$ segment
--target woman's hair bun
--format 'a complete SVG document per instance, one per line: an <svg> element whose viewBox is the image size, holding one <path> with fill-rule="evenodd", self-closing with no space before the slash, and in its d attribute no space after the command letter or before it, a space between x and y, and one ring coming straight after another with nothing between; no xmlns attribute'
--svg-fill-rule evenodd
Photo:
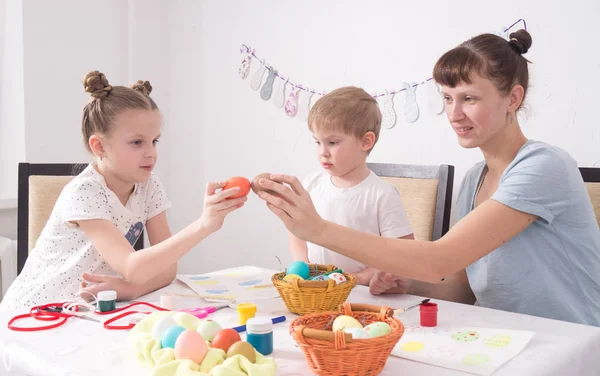
<svg viewBox="0 0 600 376"><path fill-rule="evenodd" d="M509 37L509 44L514 51L521 55L527 53L532 44L532 37L526 30L522 29L517 31L510 34Z"/></svg>

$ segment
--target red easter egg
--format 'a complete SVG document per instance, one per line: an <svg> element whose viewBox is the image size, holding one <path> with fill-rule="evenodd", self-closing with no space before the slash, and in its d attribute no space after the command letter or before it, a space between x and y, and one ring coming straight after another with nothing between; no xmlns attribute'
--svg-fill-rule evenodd
<svg viewBox="0 0 600 376"><path fill-rule="evenodd" d="M228 329L224 329L218 332L213 339L211 343L211 347L215 348L219 348L227 352L230 346L236 342L241 341L241 337L236 330L230 328Z"/></svg>
<svg viewBox="0 0 600 376"><path fill-rule="evenodd" d="M245 196L249 193L251 185L250 181L243 177L233 177L227 180L225 186L221 189L224 190L229 189L235 187L240 187L240 192L228 198L237 198Z"/></svg>

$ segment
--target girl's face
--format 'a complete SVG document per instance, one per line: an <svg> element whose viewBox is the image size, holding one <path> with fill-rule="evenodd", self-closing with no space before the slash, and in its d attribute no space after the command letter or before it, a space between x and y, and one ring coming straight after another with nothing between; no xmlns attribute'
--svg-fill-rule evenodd
<svg viewBox="0 0 600 376"><path fill-rule="evenodd" d="M103 137L102 145L105 153L102 162L107 172L124 182L133 184L145 182L149 179L157 161L157 145L161 134L162 122L162 117L159 111L135 109L137 110L127 110L118 115L108 135Z"/></svg>
<svg viewBox="0 0 600 376"><path fill-rule="evenodd" d="M442 86L442 92L446 105L446 115L458 137L459 144L465 148L471 148L480 147L492 140L505 129L508 123L508 112L511 107L511 95L504 96L497 89L493 82L474 74L470 84L462 83L453 88Z"/></svg>

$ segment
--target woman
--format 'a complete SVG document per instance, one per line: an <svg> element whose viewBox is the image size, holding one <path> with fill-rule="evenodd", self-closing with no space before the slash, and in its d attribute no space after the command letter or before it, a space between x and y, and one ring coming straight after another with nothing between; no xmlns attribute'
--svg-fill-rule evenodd
<svg viewBox="0 0 600 376"><path fill-rule="evenodd" d="M315 211L309 196L296 178L279 174L260 181L261 185L278 193L278 197L261 192L260 197L296 236L400 277L379 274L382 284L401 284L400 290L448 299L474 302L475 297L481 306L591 325L600 326L600 233L590 201L576 163L565 151L547 144L527 139L522 133L516 114L522 105L528 89L528 61L522 56L531 46L531 37L526 30L511 33L509 41L491 34L478 35L444 54L434 66L434 79L441 85L446 104L446 113L462 148L480 148L485 159L467 173L460 189L456 205L459 220L443 238L433 242L382 238L362 233L322 220Z"/></svg>

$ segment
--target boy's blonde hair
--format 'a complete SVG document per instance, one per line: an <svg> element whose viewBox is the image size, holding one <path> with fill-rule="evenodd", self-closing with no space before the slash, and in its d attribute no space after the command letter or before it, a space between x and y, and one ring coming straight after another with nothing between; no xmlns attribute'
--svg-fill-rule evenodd
<svg viewBox="0 0 600 376"><path fill-rule="evenodd" d="M310 112L308 118L308 127L311 132L322 130L327 130L340 131L346 134L361 138L368 132L373 132L375 135L375 145L379 137L382 119L382 115L377 102L374 97L361 88L351 86L339 88L329 93L322 97L315 103Z"/></svg>
<svg viewBox="0 0 600 376"><path fill-rule="evenodd" d="M117 116L122 112L129 109L135 109L158 110L158 106L149 96L153 88L148 81L138 81L130 87L120 86L111 86L103 73L96 71L90 71L84 77L83 82L84 90L91 95L91 101L84 107L82 119L82 128L83 140L86 147L90 153L89 138L95 134L101 134L106 135L110 133L110 128Z"/></svg>

